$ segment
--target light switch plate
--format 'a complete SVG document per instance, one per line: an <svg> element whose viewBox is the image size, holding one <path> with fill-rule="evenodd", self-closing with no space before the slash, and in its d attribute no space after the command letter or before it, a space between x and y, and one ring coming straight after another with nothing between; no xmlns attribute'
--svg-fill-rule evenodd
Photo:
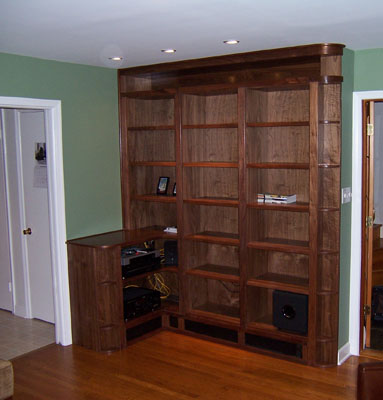
<svg viewBox="0 0 383 400"><path fill-rule="evenodd" d="M347 188L342 188L341 193L341 200L342 204L348 203L351 202L352 195L351 188L349 187L345 187Z"/></svg>

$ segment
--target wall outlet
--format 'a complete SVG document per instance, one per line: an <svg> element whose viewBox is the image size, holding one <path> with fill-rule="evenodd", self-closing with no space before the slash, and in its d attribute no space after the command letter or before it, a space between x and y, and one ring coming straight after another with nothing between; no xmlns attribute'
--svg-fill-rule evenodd
<svg viewBox="0 0 383 400"><path fill-rule="evenodd" d="M345 187L347 188L342 188L341 193L341 200L342 204L348 203L351 202L352 195L351 188L349 187Z"/></svg>

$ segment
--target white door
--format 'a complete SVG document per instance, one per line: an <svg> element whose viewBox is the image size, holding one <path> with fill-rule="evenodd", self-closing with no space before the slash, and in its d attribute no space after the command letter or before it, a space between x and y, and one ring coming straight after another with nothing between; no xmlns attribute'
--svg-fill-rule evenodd
<svg viewBox="0 0 383 400"><path fill-rule="evenodd" d="M11 311L13 311L13 303L11 287L11 281L12 283L10 260L9 237L8 223L7 204L4 157L3 148L3 137L1 119L0 117L0 309Z"/></svg>
<svg viewBox="0 0 383 400"><path fill-rule="evenodd" d="M52 281L52 266L50 246L50 239L48 197L47 170L46 160L42 159L44 154L45 138L45 132L44 111L20 111L20 120L22 188L24 202L24 223L23 234L26 253L25 261L27 265L30 293L31 317L54 323L54 311Z"/></svg>

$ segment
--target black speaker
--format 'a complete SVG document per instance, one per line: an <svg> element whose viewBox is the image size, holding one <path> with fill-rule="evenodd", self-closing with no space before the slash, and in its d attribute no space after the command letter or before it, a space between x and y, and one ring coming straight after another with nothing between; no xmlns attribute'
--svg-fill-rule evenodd
<svg viewBox="0 0 383 400"><path fill-rule="evenodd" d="M164 242L164 249L165 265L168 266L177 266L178 264L178 258L177 241L172 240L172 241L169 240Z"/></svg>
<svg viewBox="0 0 383 400"><path fill-rule="evenodd" d="M308 296L306 295L276 290L273 293L273 325L280 329L304 334L307 333L308 317Z"/></svg>

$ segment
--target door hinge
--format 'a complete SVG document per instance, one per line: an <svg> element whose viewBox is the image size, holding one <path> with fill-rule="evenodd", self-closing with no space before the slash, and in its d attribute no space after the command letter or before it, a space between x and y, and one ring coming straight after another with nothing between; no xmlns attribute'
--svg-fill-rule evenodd
<svg viewBox="0 0 383 400"><path fill-rule="evenodd" d="M373 136L374 134L374 125L372 124L367 124L367 136Z"/></svg>
<svg viewBox="0 0 383 400"><path fill-rule="evenodd" d="M371 216L367 216L366 219L366 226L367 228L372 227L373 227L373 217Z"/></svg>
<svg viewBox="0 0 383 400"><path fill-rule="evenodd" d="M371 313L371 307L368 305L364 305L363 309L364 315L365 316L370 315Z"/></svg>

